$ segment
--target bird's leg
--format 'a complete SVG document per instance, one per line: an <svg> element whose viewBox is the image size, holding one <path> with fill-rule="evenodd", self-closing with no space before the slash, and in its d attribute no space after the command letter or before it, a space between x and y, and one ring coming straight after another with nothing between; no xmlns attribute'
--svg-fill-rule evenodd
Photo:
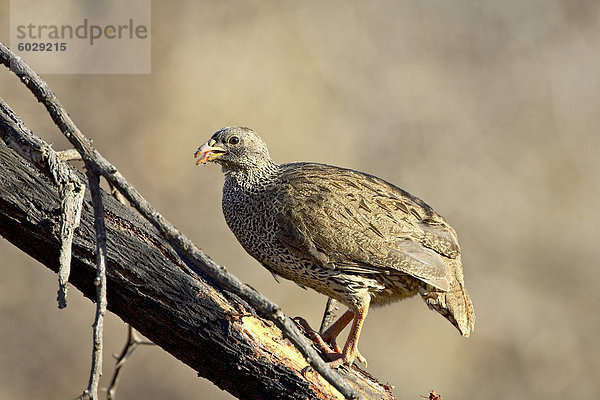
<svg viewBox="0 0 600 400"><path fill-rule="evenodd" d="M324 341L331 346L333 350L341 354L341 349L337 346L336 339L341 332L353 319L355 315L353 311L349 309L324 332L321 335Z"/></svg>
<svg viewBox="0 0 600 400"><path fill-rule="evenodd" d="M368 313L369 303L365 302L359 309L352 313L354 316L352 327L342 353L329 363L330 367L335 368L341 365L351 366L356 358L367 366L367 360L358 352L358 342L361 330L367 314Z"/></svg>
<svg viewBox="0 0 600 400"><path fill-rule="evenodd" d="M304 333L315 345L330 361L330 365L334 368L342 364L344 360L349 358L344 355L349 351L349 343L354 340L354 355L351 356L352 361L345 365L351 365L355 357L367 367L367 361L360 353L357 347L360 330L366 316L368 305L364 312L360 311L356 312L348 310L333 324L327 329L324 333L320 334L314 330L304 318L300 317L294 317L293 319L304 331ZM340 333L354 318L354 322L352 328L343 351L340 349L335 340ZM362 315L362 321L357 329L357 316ZM353 340L352 335L357 335Z"/></svg>

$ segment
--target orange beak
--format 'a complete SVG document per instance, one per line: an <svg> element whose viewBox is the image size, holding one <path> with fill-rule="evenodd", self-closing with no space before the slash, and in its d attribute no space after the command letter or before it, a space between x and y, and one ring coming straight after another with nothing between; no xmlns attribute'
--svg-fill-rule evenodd
<svg viewBox="0 0 600 400"><path fill-rule="evenodd" d="M211 161L220 155L225 153L224 149L220 147L214 146L215 141L211 139L211 140L200 147L197 150L194 154L194 158L200 157L200 159L196 161L196 165L205 164Z"/></svg>

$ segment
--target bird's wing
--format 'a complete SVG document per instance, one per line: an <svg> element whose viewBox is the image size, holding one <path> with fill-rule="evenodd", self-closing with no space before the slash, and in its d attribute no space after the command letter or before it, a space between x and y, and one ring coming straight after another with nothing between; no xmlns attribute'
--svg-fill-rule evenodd
<svg viewBox="0 0 600 400"><path fill-rule="evenodd" d="M277 220L279 241L290 250L304 257L311 257L323 265L358 273L397 270L415 277L442 290L449 290L450 272L442 257L457 258L460 252L455 232L446 221L421 200L378 178L355 171L319 164L295 164L282 165L280 201L283 206Z"/></svg>

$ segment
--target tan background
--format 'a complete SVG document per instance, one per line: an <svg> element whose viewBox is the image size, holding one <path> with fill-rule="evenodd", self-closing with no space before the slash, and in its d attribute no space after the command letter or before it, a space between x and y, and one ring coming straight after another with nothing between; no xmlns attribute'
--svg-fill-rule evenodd
<svg viewBox="0 0 600 400"><path fill-rule="evenodd" d="M380 176L426 200L452 223L461 238L466 281L477 311L476 330L470 339L461 338L450 324L416 298L370 313L359 346L370 362L368 371L396 386L395 394L404 399L416 399L433 387L447 399L543 399L594 398L600 391L599 234L600 160L600 3L596 1L517 0L503 1L403 1L351 2L343 1L152 2L152 75L142 76L73 75L44 76L82 131L156 207L218 262L278 303L289 315L302 315L317 325L325 298L287 282L279 284L240 248L225 224L219 207L222 178L218 166L195 168L191 153L218 128L236 123L260 131L276 161L311 160L354 168ZM56 310L56 276L0 238L0 399L66 399L76 397L87 383L93 305L73 289L69 308ZM158 348L142 348L128 361L119 393L119 399L225 399L232 398ZM60 149L68 146L42 108L9 71L0 69L0 93L34 132ZM119 352L127 328L112 314L107 320L105 378L111 375L110 353ZM8 1L0 1L0 41L8 42Z"/></svg>

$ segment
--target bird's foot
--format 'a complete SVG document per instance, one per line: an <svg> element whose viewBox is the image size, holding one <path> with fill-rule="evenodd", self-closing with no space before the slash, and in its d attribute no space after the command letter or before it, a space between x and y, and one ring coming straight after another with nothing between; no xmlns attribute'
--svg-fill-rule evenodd
<svg viewBox="0 0 600 400"><path fill-rule="evenodd" d="M351 366L355 359L362 363L367 367L368 363L365 357L363 357L357 349L354 352L350 351L346 355L337 344L335 338L323 338L321 334L314 330L304 318L300 317L294 317L293 320L301 327L304 332L305 336L309 338L321 353L329 360L328 365L332 368L336 368L342 365Z"/></svg>
<svg viewBox="0 0 600 400"><path fill-rule="evenodd" d="M349 351L348 354L344 354L344 352L327 354L327 356L330 360L327 364L332 368L337 368L342 365L350 367L354 362L356 360L364 364L365 368L367 367L368 363L366 359L362 356L357 349L354 355Z"/></svg>
<svg viewBox="0 0 600 400"><path fill-rule="evenodd" d="M342 355L342 351L333 340L333 346L325 341L319 332L315 331L304 318L300 317L294 317L293 319L303 331L305 336L311 340L316 347L326 358L330 360L338 358Z"/></svg>
<svg viewBox="0 0 600 400"><path fill-rule="evenodd" d="M357 350L356 359L357 360L364 365L365 368L369 367L368 366L368 362L366 358Z"/></svg>
<svg viewBox="0 0 600 400"><path fill-rule="evenodd" d="M294 317L293 321L297 323L299 327L301 327L303 331L305 336L310 339L317 348L321 352L326 355L330 354L341 353L338 347L337 351L330 347L328 343L326 343L318 332L314 330L304 318L300 317Z"/></svg>
<svg viewBox="0 0 600 400"><path fill-rule="evenodd" d="M323 341L329 345L334 354L338 354L343 356L343 352L341 348L337 345L335 338L330 339L330 338L325 337L324 336ZM363 364L364 364L365 368L368 366L368 362L366 358L356 349L355 355L353 359L351 360L354 360L354 358ZM345 364L348 365L353 364L350 361L349 364Z"/></svg>
<svg viewBox="0 0 600 400"><path fill-rule="evenodd" d="M342 352L341 348L337 345L336 338L337 337L330 337L324 334L320 334L320 337L321 335L323 341L329 345L329 346L333 351L341 354Z"/></svg>

